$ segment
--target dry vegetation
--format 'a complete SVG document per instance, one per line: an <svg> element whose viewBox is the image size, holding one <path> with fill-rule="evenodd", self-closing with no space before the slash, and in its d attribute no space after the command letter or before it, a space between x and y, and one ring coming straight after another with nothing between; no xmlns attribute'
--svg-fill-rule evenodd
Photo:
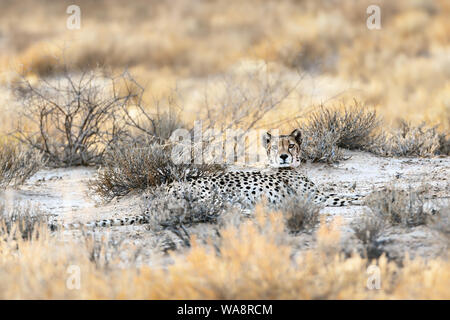
<svg viewBox="0 0 450 320"><path fill-rule="evenodd" d="M305 138L302 143L304 160L318 161L330 163L344 159L341 148L362 150L383 156L431 157L441 155L449 155L450 134L437 132L436 127L428 127L424 124L414 126L401 119L397 128L387 130L382 118L377 116L375 111L369 109L355 101L352 106L328 107L322 107L305 118L304 125L299 124L304 132Z"/></svg>
<svg viewBox="0 0 450 320"><path fill-rule="evenodd" d="M441 232L445 235L450 239L450 206L448 206L440 208L439 214L432 218L431 221L430 226L435 229Z"/></svg>
<svg viewBox="0 0 450 320"><path fill-rule="evenodd" d="M239 212L235 211L232 204L225 202L222 194L212 191L207 201L203 201L198 192L196 192L188 187L184 187L173 195L168 195L165 191L158 188L149 192L146 197L147 203L144 212L149 215L149 224L151 229L158 230L167 229L173 231L182 241L184 245L190 246L191 238L185 227L204 223L213 224L222 223L220 219L226 219L222 217L228 213L234 213L239 214Z"/></svg>
<svg viewBox="0 0 450 320"><path fill-rule="evenodd" d="M0 62L3 81L11 80L14 85L16 71L26 74L32 82L36 76L54 77L64 72L64 61L70 61L71 70L75 70L105 66L121 71L126 68L147 88L146 101L167 96L175 87L183 100L183 118L192 121L205 99L197 93L207 91L209 97L215 99L223 94L221 83L224 75L233 77L235 83L246 70L258 71L267 67L272 74L282 77L286 86L294 86L299 72L302 76L298 87L278 109L263 117L266 124L303 116L311 105L335 103L338 99L347 104L356 98L365 105L373 106L389 122L402 118L416 126L424 121L432 125L439 125L439 131L448 130L450 124L449 111L449 6L446 0L391 1L385 0L377 2L381 9L382 27L379 31L366 29L367 8L373 2L345 0L337 4L327 1L225 1L200 1L194 5L188 0L164 1L137 1L124 5L119 1L81 1L77 2L82 11L82 26L80 30L67 30L66 25L66 9L70 2L60 0L57 4L41 1L3 2L0 12L1 46Z"/></svg>
<svg viewBox="0 0 450 320"><path fill-rule="evenodd" d="M51 83L42 78L38 84L33 84L25 79L17 89L22 108L20 122L15 134L19 141L43 153L50 164L57 166L67 166L99 164L106 149L124 134L124 124L120 121L120 114L128 108L129 102L134 96L130 91L120 94L117 88L117 82L126 81L123 77L116 78L106 77L100 77L98 72L94 71L84 72L79 76L73 76L66 71L56 83ZM26 119L30 123L26 129L23 123Z"/></svg>
<svg viewBox="0 0 450 320"><path fill-rule="evenodd" d="M399 224L410 227L426 224L428 219L429 214L426 211L425 205L424 188L415 189L413 190L410 186L409 191L394 187L387 187L386 189L372 193L366 200L368 206L372 211L376 215L381 219L386 221L394 225Z"/></svg>
<svg viewBox="0 0 450 320"><path fill-rule="evenodd" d="M168 112L168 132L177 127L192 127L192 121L202 119L206 128L239 128L245 132L248 128L292 127L300 124L310 135L304 140L305 160L332 162L343 159L339 147L359 148L387 156L424 156L445 155L449 153L449 106L448 16L450 8L444 0L396 1L381 1L382 30L370 30L365 27L367 7L371 1L344 1L338 6L325 1L244 1L202 1L194 5L185 0L167 2L139 1L123 6L116 2L78 1L82 14L82 28L74 31L66 29L66 1L51 5L47 2L3 3L1 12L2 50L0 61L4 88L19 89L29 99L20 113L15 111L16 101L5 96L5 111L13 121L25 113L32 121L20 119L20 129L32 129L22 138L42 150L56 162L64 165L98 163L105 149L98 142L108 143L124 123L116 121L116 108L133 100L133 109L126 108L126 122L145 135L157 130L157 136L167 138L168 133L155 128L145 115L156 113L163 114L167 106L155 102L165 98L177 107L175 118ZM68 81L80 78L80 70L94 70L103 66L119 75L125 68L138 81L122 83L109 95L101 95L110 90L108 77L102 80L98 73L93 81ZM109 110L99 107L90 123L97 134L85 136L89 130L78 130L85 114L79 110L73 115L77 95L80 91L87 102L81 108L88 109L99 103ZM35 101L43 91L55 87L55 97L46 95L47 101ZM1 133L14 131L11 120L2 124ZM51 125L35 136L36 123L46 124L47 120ZM13 28L16 11L21 13L23 24ZM45 114L52 102L61 108ZM136 110L142 115L141 120L135 117ZM105 126L96 129L102 122L108 122ZM375 110L381 118L375 119ZM353 109L352 100L358 101ZM329 111L320 111L320 106Z"/></svg>
<svg viewBox="0 0 450 320"><path fill-rule="evenodd" d="M98 175L98 178L90 184L94 190L106 199L111 199L119 196L123 196L134 190L145 190L149 188L171 183L175 181L184 181L197 178L204 175L220 172L225 169L220 165L210 164L174 164L171 154L172 145L162 145L149 140L139 140L139 143L122 141L112 146L108 151L103 162L103 166Z"/></svg>
<svg viewBox="0 0 450 320"><path fill-rule="evenodd" d="M446 133L441 133L436 130L436 127L427 127L424 123L417 126L413 126L405 121L400 121L399 128L390 132L384 133L377 137L379 138L366 148L369 151L386 156L410 156L427 157L439 155L450 155L450 136Z"/></svg>
<svg viewBox="0 0 450 320"><path fill-rule="evenodd" d="M194 120L203 120L203 129L240 129L242 135L252 129L282 128L283 132L299 126L303 137L302 148L304 160L331 163L345 159L341 148L362 150L389 157L398 156L429 157L450 155L450 62L449 58L450 6L447 0L381 1L382 30L366 29L366 8L372 1L271 1L147 1L76 1L82 11L82 29L73 31L66 29L68 1L25 1L0 3L0 113L0 188L19 185L43 166L100 165L98 178L89 186L107 200L150 188L144 208L152 217L148 233L169 230L182 242L182 250L176 246L163 248L172 263L166 268L138 263L145 244L134 244L124 238L105 240L86 235L66 241L63 232L49 233L46 218L35 208L0 206L0 298L84 298L255 299L450 298L450 265L449 258L391 261L379 237L389 227L425 227L449 238L449 208L443 207L433 214L427 213L421 190L389 188L375 193L367 200L371 213L353 227L355 239L364 246L362 251L342 247L339 220L328 225L319 219L319 209L307 198L294 198L273 209L260 204L253 215L244 216L213 194L209 202L200 202L191 190L184 190L176 200L161 193L159 185L186 180L225 169L217 165L174 164L169 155L173 146L167 141L174 129L185 128L192 134ZM382 290L369 290L366 286L368 265L379 265L382 278ZM81 267L81 289L69 290L66 285L68 268L73 265ZM213 226L216 236L202 242L187 228L198 225ZM298 239L305 235L313 238L311 246L299 248Z"/></svg>
<svg viewBox="0 0 450 320"><path fill-rule="evenodd" d="M296 197L292 197L282 202L277 208L283 215L287 229L291 232L295 233L313 230L317 225L319 221L319 213L320 207L313 202L312 196L298 196Z"/></svg>
<svg viewBox="0 0 450 320"><path fill-rule="evenodd" d="M322 106L319 110L312 113L305 122L307 122L303 129L305 138L302 142L303 155L305 159L315 161L334 162L344 158L340 148L355 149L360 149L365 150L369 146L373 145L375 141L379 138L375 131L379 126L381 120L376 116L376 112L372 110L368 110L355 101L355 105L350 107L341 107L327 108Z"/></svg>
<svg viewBox="0 0 450 320"><path fill-rule="evenodd" d="M340 227L338 220L329 225L322 223L316 233L317 247L293 256L281 213L266 214L260 206L255 218L242 223L237 227L228 224L220 229L221 237L219 245L199 244L192 237L192 247L186 255L172 254L174 261L166 270L149 266L135 267L117 267L124 258L116 252L140 252L134 245L118 241L94 240L86 236L81 243L63 243L45 233L45 226L40 237L31 241L20 238L12 239L3 236L0 240L0 298L84 298L183 299L187 297L194 299L293 299L402 298L449 299L448 288L450 284L449 264L448 260L405 260L402 267L382 257L373 262L354 254L350 257L343 256L339 247ZM371 290L367 288L367 268L371 263L379 266L381 274L381 290ZM69 290L66 285L69 266L78 266L81 271L81 285L79 290ZM125 251L124 247L131 247L132 251Z"/></svg>
<svg viewBox="0 0 450 320"><path fill-rule="evenodd" d="M46 216L42 214L39 210L30 206L9 207L4 203L0 203L0 234L5 239L17 240L18 239L29 240L38 239L41 231L48 220Z"/></svg>
<svg viewBox="0 0 450 320"><path fill-rule="evenodd" d="M449 217L449 205L444 203L431 205L426 195L427 186L424 185L414 188L410 186L406 189L393 185L391 185L381 190L375 191L368 195L365 199L365 203L370 210L366 212L364 217L357 220L352 227L356 238L360 240L363 245L362 256L372 259L377 259L383 254L389 258L389 252L384 249L384 241L381 239L383 234L390 228L406 229L410 230L421 225L439 231L441 235L448 237Z"/></svg>

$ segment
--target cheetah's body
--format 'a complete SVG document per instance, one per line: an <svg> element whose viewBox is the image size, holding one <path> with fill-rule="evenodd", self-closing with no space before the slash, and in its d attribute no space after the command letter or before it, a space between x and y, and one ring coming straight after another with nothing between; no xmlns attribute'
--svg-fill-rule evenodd
<svg viewBox="0 0 450 320"><path fill-rule="evenodd" d="M188 182L190 190L196 192L201 199L207 199L214 193L221 195L224 199L230 202L243 202L249 205L254 205L264 197L269 203L276 204L290 196L297 195L309 197L316 203L322 203L327 206L342 206L347 205L357 198L337 197L332 194L324 194L305 176L296 170L290 169L280 169L273 171L232 171L200 178ZM174 194L186 188L186 184L179 183L170 185L168 191Z"/></svg>

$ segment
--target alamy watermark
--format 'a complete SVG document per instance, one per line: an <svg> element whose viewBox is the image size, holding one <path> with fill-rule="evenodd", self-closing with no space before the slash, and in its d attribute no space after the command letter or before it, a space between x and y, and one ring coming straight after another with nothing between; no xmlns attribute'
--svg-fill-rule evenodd
<svg viewBox="0 0 450 320"><path fill-rule="evenodd" d="M77 265L70 265L67 269L68 279L67 277L66 284L66 288L69 290L79 290L81 287L81 268Z"/></svg>
<svg viewBox="0 0 450 320"><path fill-rule="evenodd" d="M367 28L370 30L377 30L381 29L381 10L379 6L377 5L371 5L367 7L366 12L369 16L366 21Z"/></svg>

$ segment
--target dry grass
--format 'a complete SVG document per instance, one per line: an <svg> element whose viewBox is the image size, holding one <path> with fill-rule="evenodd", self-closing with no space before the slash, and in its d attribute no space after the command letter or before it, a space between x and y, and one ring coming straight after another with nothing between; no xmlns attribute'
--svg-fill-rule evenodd
<svg viewBox="0 0 450 320"><path fill-rule="evenodd" d="M311 108L316 112L313 139L305 145L305 158L332 163L343 158L339 147L362 148L385 156L429 156L449 154L448 130L450 123L447 40L449 6L443 0L429 1L379 1L383 18L381 31L365 29L366 9L372 2L345 0L338 6L322 1L249 1L245 2L201 1L194 5L185 0L155 2L136 1L124 7L115 1L111 3L82 1L78 3L83 11L82 28L76 32L65 29L65 2L50 6L44 1L36 3L31 17L25 8L30 4L26 1L20 4L2 4L1 18L7 49L0 56L0 63L5 66L1 79L15 86L13 73L19 69L31 83L59 78L67 69L72 72L105 66L116 71L129 70L146 89L142 96L142 105L151 106L154 100L171 96L174 89L177 93L177 117L173 118L165 104L160 111L172 118L173 126L190 126L195 119L207 120L206 127L247 129L291 125ZM363 108L347 108L347 112L337 113L331 108L328 114L313 106L322 105L329 107L336 104L337 97L345 104L356 98L362 106L372 106L385 121L379 131L386 133L370 147L366 136L375 124L374 113ZM391 131L389 123L400 119L411 123L408 130ZM18 11L25 22L19 28L11 28ZM423 121L432 126L437 125L436 129L417 127ZM254 85L255 79L244 79L247 72L259 81L259 87ZM144 130L157 130L148 122ZM26 120L21 124L26 128L32 126ZM9 124L5 123L2 131L7 131ZM161 131L157 135L168 136ZM340 136L333 134L334 129Z"/></svg>
<svg viewBox="0 0 450 320"><path fill-rule="evenodd" d="M365 199L366 204L370 209L364 216L353 223L352 227L355 237L360 240L363 246L362 256L371 259L377 259L383 254L390 258L389 252L384 248L385 242L381 238L386 232L396 230L395 233L400 235L402 229L406 228L410 230L419 226L425 226L438 231L448 238L450 225L448 203L442 202L430 202L426 197L425 192L427 189L426 185L415 188L410 187L405 190L392 185L379 191L375 191ZM397 263L403 262L397 259ZM399 226L400 228L392 229Z"/></svg>
<svg viewBox="0 0 450 320"><path fill-rule="evenodd" d="M355 233L355 237L361 241L364 248L364 252L362 252L362 256L367 258L369 260L378 259L383 253L387 253L383 251L380 240L378 240L380 236L385 229L387 224L385 220L373 214L369 214L364 217L357 220L352 227Z"/></svg>
<svg viewBox="0 0 450 320"><path fill-rule="evenodd" d="M304 137L302 143L303 159L315 162L325 162L330 163L345 159L341 148L365 150L382 156L397 157L431 157L439 155L449 155L449 144L450 139L446 133L441 133L434 127L429 127L424 124L414 126L401 119L398 128L390 129L385 124L381 118L377 116L375 111L368 109L355 101L353 106L329 107L321 107L307 116L303 124L298 124L302 129Z"/></svg>
<svg viewBox="0 0 450 320"><path fill-rule="evenodd" d="M23 206L15 207L17 206L9 207L3 201L0 205L0 233L6 240L16 240L20 238L24 240L28 240L37 239L42 231L42 227L45 226L48 220L46 216L39 210L30 206Z"/></svg>
<svg viewBox="0 0 450 320"><path fill-rule="evenodd" d="M376 115L375 111L366 108L359 103L355 101L353 106L345 106L329 108L321 106L319 110L315 111L308 116L304 125L299 124L305 134L302 143L303 156L305 160L325 162L331 163L344 159L343 152L339 148L356 149L364 149L373 144L377 137L375 132L378 128L380 124L380 120Z"/></svg>
<svg viewBox="0 0 450 320"><path fill-rule="evenodd" d="M293 126L299 118L308 123L307 111L312 109L314 115L304 141L305 160L332 162L343 159L342 148L359 148L386 156L432 156L449 154L450 103L449 22L450 6L446 0L378 0L382 13L382 30L366 29L366 9L373 1L342 0L338 5L326 0L208 1L132 1L125 6L119 1L77 1L82 11L82 29L75 31L67 30L65 9L71 2L27 1L0 3L0 111L6 115L1 121L0 134L11 132L16 119L21 121L20 131L38 133L34 122L17 116L18 99L10 94L17 87L17 72L23 75L31 88L41 88L42 83L54 84L67 70L72 77L77 70L95 70L101 65L119 72L128 69L147 90L131 101L137 105L116 124L134 128L126 134L134 143L113 145L108 149L96 139L82 146L82 152L73 153L66 125L73 113L48 114L49 129L39 140L27 139L41 149L46 138L56 147L46 152L57 165L102 163L104 150L109 150L100 179L93 184L107 199L187 177L185 170L193 166L177 167L166 161L168 151L161 144L176 127L191 127L193 120L204 119L206 128L243 129ZM218 223L220 238L199 245L194 235L183 235L182 226L198 222L217 223L215 207L208 204L193 207L192 195L188 195L166 216L156 216L164 226L173 225L190 247L184 253L172 253L173 263L164 269L151 265L136 266L140 245L123 244L122 239L102 240L60 241L61 234L49 235L47 226L28 218L25 208L17 222L3 216L0 243L0 298L59 299L93 298L244 299L356 298L425 299L450 299L450 261L442 259L424 261L418 258L397 264L388 261L377 242L384 223L410 227L425 224L448 235L448 209L431 218L425 212L422 195L413 190L403 191L389 189L374 195L371 205L377 220L365 220L355 234L367 249L363 255L343 255L340 246L340 225L321 223L316 233L317 248L298 253L289 244L301 231L310 230L317 221L316 208L301 200L269 215L259 206L254 218L240 220L236 223ZM0 150L1 185L21 183L36 170L39 154L1 145ZM381 268L382 290L368 290L366 286L371 258ZM345 107L355 98L363 106L372 106L385 121L376 129L375 113L364 108L333 108L337 97ZM69 266L79 266L81 273L81 289L71 291L67 286ZM153 101L166 97L178 107L175 117L165 104L158 110ZM113 127L114 117L98 128L102 134ZM69 106L75 96L69 92L61 106ZM399 119L406 120L397 131L389 125ZM146 113L135 119L133 113L142 106ZM150 137L157 138L158 144L145 145ZM32 109L49 104L41 99ZM175 88L176 102L170 99ZM309 107L323 104L324 109ZM200 168L195 174L209 171ZM62 67L67 60L69 70Z"/></svg>
<svg viewBox="0 0 450 320"><path fill-rule="evenodd" d="M270 63L272 72L283 75L288 82L297 71L307 76L296 93L283 103L285 112L282 119L294 118L303 115L297 113L298 106L335 103L335 97L350 100L356 98L365 104L375 106L380 115L389 121L404 118L415 125L423 121L440 125L439 131L449 130L449 108L448 17L450 8L445 0L395 1L382 0L378 2L382 13L382 29L369 31L365 25L367 17L366 8L373 3L368 0L360 1L344 0L338 5L323 1L254 1L199 1L195 5L185 0L149 2L141 0L123 6L119 1L105 2L78 1L82 11L82 28L75 31L67 30L65 9L71 3L63 1L53 5L46 1L32 2L28 0L20 3L2 3L0 12L3 41L0 63L5 71L3 82L10 78L9 71L23 70L32 78L38 75L47 77L59 74L62 60L70 61L74 69L107 66L121 71L127 67L148 88L147 101L167 95L175 86L184 97L184 118L198 112L201 100L195 92L203 92L206 83L216 84L222 75L236 75L253 62L266 61ZM264 122L269 126L278 115L272 111ZM15 22L19 17L22 22L19 27ZM35 10L27 10L31 5Z"/></svg>
<svg viewBox="0 0 450 320"><path fill-rule="evenodd" d="M104 152L109 145L121 137L125 129L125 125L120 120L120 114L129 107L130 100L135 96L129 90L122 94L118 90L118 84L127 80L122 77L105 76L97 70L84 72L79 75L73 75L66 72L56 81L47 81L41 77L36 85L25 79L17 90L23 107L21 110L22 118L14 135L23 143L43 153L50 164L57 166L88 165L100 163ZM27 120L34 125L27 130L23 128L23 120Z"/></svg>
<svg viewBox="0 0 450 320"><path fill-rule="evenodd" d="M221 230L221 240L218 249L208 244L201 245L194 241L186 255L173 254L174 263L165 269L149 266L136 267L123 265L117 268L119 258L113 254L114 249L105 243L101 245L111 259L106 265L102 259L93 259L91 247L70 242L60 242L47 234L31 241L0 239L0 298L25 299L90 299L94 298L149 299L344 299L352 298L369 299L449 299L450 263L444 260L405 260L403 266L388 262L383 256L374 263L380 268L381 290L369 290L366 286L369 275L367 271L369 261L357 255L345 257L339 253L340 226L337 222L331 225L322 224L317 232L318 248L293 256L291 247L281 240L286 237L282 214L266 215L260 206L254 220L248 220L237 227L228 226ZM71 290L67 285L73 266L80 268L80 288Z"/></svg>
<svg viewBox="0 0 450 320"><path fill-rule="evenodd" d="M99 172L97 179L91 183L91 187L104 198L111 199L118 196L123 196L134 190L144 190L148 188L179 181L197 178L204 175L221 171L223 169L220 165L212 164L202 164L198 165L191 163L183 164L175 164L172 158L172 146L159 144L152 141L144 141L132 143L124 141L118 143L111 147L104 159L102 168Z"/></svg>
<svg viewBox="0 0 450 320"><path fill-rule="evenodd" d="M181 186L181 189L169 195L166 190L157 188L149 191L146 196L146 205L145 210L150 216L150 220L158 226L165 228L176 228L201 223L217 223L219 216L231 208L231 204L227 203L222 195L211 190L209 197L205 199L197 190Z"/></svg>
<svg viewBox="0 0 450 320"><path fill-rule="evenodd" d="M393 225L402 225L408 227L412 227L427 224L430 215L426 208L426 199L424 195L425 188L412 189L411 186L407 191L394 186L389 186L380 191L375 191L366 198L366 203L375 215Z"/></svg>

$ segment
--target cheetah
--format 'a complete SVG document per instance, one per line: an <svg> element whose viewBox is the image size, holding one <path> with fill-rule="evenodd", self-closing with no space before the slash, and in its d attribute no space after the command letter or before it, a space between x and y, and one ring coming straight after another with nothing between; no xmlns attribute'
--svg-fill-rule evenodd
<svg viewBox="0 0 450 320"><path fill-rule="evenodd" d="M187 181L189 189L197 194L201 200L207 201L213 192L220 194L224 200L231 203L243 201L247 205L253 206L264 197L271 204L276 204L293 195L302 195L309 196L315 203L327 206L346 206L350 204L358 204L359 196L345 197L321 192L307 177L296 170L301 163L301 148L302 137L300 129L296 129L288 135L273 136L268 132L263 135L263 145L266 151L270 171L263 170L245 171L232 171L210 175ZM86 224L87 227L96 227L144 224L149 222L150 213L146 212L145 214L126 218L108 219L91 222ZM175 197L186 188L186 182L178 182L167 185L167 192Z"/></svg>
<svg viewBox="0 0 450 320"><path fill-rule="evenodd" d="M189 181L191 188L199 193L200 198L205 199L214 191L223 195L227 201L232 202L243 201L249 204L255 205L263 197L267 199L269 203L275 204L292 195L311 195L314 202L328 206L344 206L355 203L359 198L359 196L351 197L344 197L333 194L326 194L320 191L306 176L295 170L301 163L301 152L300 148L302 139L300 129L295 129L291 134L274 137L268 132L263 136L263 145L266 151L269 165L273 170L271 171L260 170L248 171L231 171L223 173L219 173ZM184 184L172 184L169 188L169 192L175 194L183 190Z"/></svg>

